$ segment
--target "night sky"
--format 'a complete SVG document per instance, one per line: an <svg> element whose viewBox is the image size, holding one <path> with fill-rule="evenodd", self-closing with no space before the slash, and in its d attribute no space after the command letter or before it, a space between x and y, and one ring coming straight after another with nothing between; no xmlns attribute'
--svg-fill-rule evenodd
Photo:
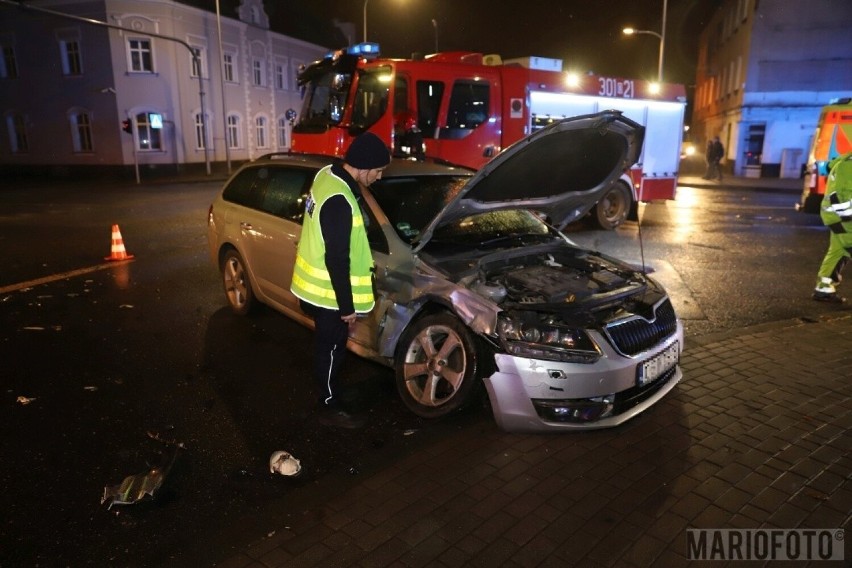
<svg viewBox="0 0 852 568"><path fill-rule="evenodd" d="M383 57L409 57L415 52L426 54L435 52L436 24L438 48L442 51L474 51L499 54L505 58L535 56L563 59L563 69L618 77L654 80L656 76L660 41L651 35L624 37L621 31L626 26L659 32L661 27L663 0L468 0L367 0L367 35L369 40L380 43ZM354 24L355 41L362 40L364 2L360 0L308 0L293 3L279 0L266 3L273 30L331 47L346 45L346 38L332 23L334 18ZM664 77L666 81L690 85L694 82L698 35L723 0L668 0Z"/></svg>

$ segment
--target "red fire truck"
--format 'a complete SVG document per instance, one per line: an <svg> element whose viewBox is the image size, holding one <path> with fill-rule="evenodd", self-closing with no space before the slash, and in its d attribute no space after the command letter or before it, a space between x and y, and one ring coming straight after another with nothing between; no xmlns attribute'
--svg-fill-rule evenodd
<svg viewBox="0 0 852 568"><path fill-rule="evenodd" d="M298 81L304 92L303 107L293 128L292 145L293 151L343 155L354 136L369 130L384 139L396 155L432 157L477 170L504 148L553 121L568 117L614 109L646 127L644 148L637 166L622 177L592 211L600 227L611 229L622 223L636 202L674 198L680 154L686 96L684 86L591 75L575 75L563 72L561 60L533 57L502 61L499 56L468 52L442 52L418 59L380 59L378 44L364 43L334 52L300 70Z"/></svg>

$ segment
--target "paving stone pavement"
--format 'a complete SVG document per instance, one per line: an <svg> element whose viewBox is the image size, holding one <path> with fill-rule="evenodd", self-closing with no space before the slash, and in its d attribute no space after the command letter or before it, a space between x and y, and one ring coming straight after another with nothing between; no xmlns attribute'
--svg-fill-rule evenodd
<svg viewBox="0 0 852 568"><path fill-rule="evenodd" d="M344 487L329 482L328 493L300 501L282 515L280 526L218 565L225 567L462 567L673 567L693 565L724 566L725 562L692 562L687 559L687 528L850 528L852 502L852 314L842 313L816 320L795 320L759 326L721 335L700 337L687 345L682 361L684 379L659 405L617 429L550 435L523 435L504 433L492 422L480 421L404 456ZM852 566L852 547L844 542L846 561L799 563L740 562L744 566Z"/></svg>

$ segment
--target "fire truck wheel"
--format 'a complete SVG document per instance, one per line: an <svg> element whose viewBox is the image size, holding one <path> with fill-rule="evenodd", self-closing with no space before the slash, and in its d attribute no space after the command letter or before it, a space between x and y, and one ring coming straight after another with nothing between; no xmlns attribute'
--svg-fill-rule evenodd
<svg viewBox="0 0 852 568"><path fill-rule="evenodd" d="M595 207L594 214L596 222L602 229L609 230L615 229L625 221L631 208L632 201L630 189L622 182L616 182L604 195Z"/></svg>
<svg viewBox="0 0 852 568"><path fill-rule="evenodd" d="M479 356L474 335L456 318L446 312L439 312L421 318L412 323L400 342L395 368L397 389L404 404L415 414L424 418L438 418L461 408L469 402L476 391Z"/></svg>

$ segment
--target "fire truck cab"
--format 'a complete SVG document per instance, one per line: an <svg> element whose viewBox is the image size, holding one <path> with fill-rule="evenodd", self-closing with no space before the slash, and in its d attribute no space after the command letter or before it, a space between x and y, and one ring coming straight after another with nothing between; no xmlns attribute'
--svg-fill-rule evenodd
<svg viewBox="0 0 852 568"><path fill-rule="evenodd" d="M366 43L336 51L300 70L298 81L304 93L303 107L293 128L292 151L342 156L355 136L369 130L384 139L396 156L430 157L477 170L506 147L555 120L614 109L646 127L644 148L637 166L611 187L592 212L601 228L612 229L623 222L637 202L674 198L683 129L685 90L682 85L658 85L642 81L563 73L561 60L534 57L502 61L499 56L470 52L443 52L420 59L380 59L378 44Z"/></svg>

